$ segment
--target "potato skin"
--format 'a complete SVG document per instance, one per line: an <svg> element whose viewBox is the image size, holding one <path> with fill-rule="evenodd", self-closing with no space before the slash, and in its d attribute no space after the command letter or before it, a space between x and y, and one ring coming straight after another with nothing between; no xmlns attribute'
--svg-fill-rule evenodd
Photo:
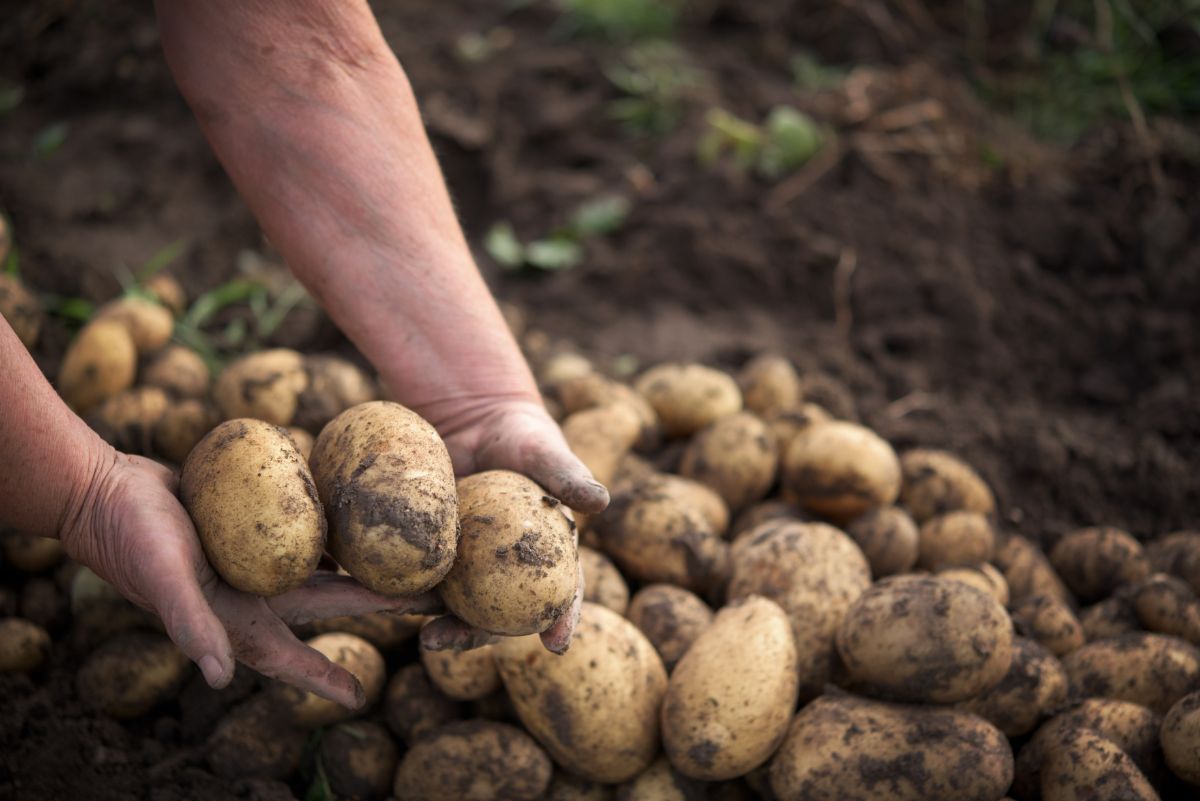
<svg viewBox="0 0 1200 801"><path fill-rule="evenodd" d="M311 432L318 432L340 413L357 405L375 400L377 396L376 386L370 377L356 365L340 357L332 355L306 355L304 359L304 368L307 374L306 386L298 396L296 408L290 423Z"/></svg>
<svg viewBox="0 0 1200 801"><path fill-rule="evenodd" d="M1193 785L1200 785L1200 690L1183 697L1172 706L1163 720L1160 737L1166 762L1171 771L1180 778Z"/></svg>
<svg viewBox="0 0 1200 801"><path fill-rule="evenodd" d="M326 520L311 474L284 430L259 420L239 419L219 424L196 445L183 465L179 494L192 519L209 560L222 578L239 590L263 596L277 595L299 587L315 572L326 543Z"/></svg>
<svg viewBox="0 0 1200 801"><path fill-rule="evenodd" d="M616 801L690 801L707 798L709 785L681 774L673 768L666 758L660 757L647 769L631 780L620 785L617 790Z"/></svg>
<svg viewBox="0 0 1200 801"><path fill-rule="evenodd" d="M589 469L597 480L606 486L612 485L621 459L627 454L637 441L642 430L642 422L634 406L622 401L584 409L570 414L562 423L563 435L571 449Z"/></svg>
<svg viewBox="0 0 1200 801"><path fill-rule="evenodd" d="M319 635L306 641L307 645L316 650L338 665L346 669L358 679L364 692L366 703L362 710L350 710L337 703L290 685L276 685L273 690L286 721L297 727L311 729L349 719L369 709L381 696L386 678L386 669L382 655L375 647L360 637L340 632Z"/></svg>
<svg viewBox="0 0 1200 801"><path fill-rule="evenodd" d="M1078 530L1065 535L1050 551L1049 558L1051 564L1074 595L1085 603L1095 602L1108 596L1120 586L1141 581L1149 575L1149 564L1138 541L1122 530L1109 527L1098 527Z"/></svg>
<svg viewBox="0 0 1200 801"><path fill-rule="evenodd" d="M713 782L738 777L765 763L785 736L798 695L797 650L789 618L776 603L760 596L749 596L721 609L710 626L698 636L676 666L671 676L661 712L664 749L673 767L687 777Z"/></svg>
<svg viewBox="0 0 1200 801"><path fill-rule="evenodd" d="M1135 587L1131 593L1134 610L1139 621L1146 630L1176 636L1195 645L1200 643L1200 603L1188 584L1180 578L1157 573Z"/></svg>
<svg viewBox="0 0 1200 801"><path fill-rule="evenodd" d="M556 770L544 797L544 801L613 801L615 790L613 786L593 782Z"/></svg>
<svg viewBox="0 0 1200 801"><path fill-rule="evenodd" d="M576 591L579 568L572 526L554 499L532 480L512 471L494 470L472 475L458 481L460 535L455 562L438 589L449 610L468 624L499 635L517 636L545 631L570 607Z"/></svg>
<svg viewBox="0 0 1200 801"><path fill-rule="evenodd" d="M138 355L146 355L158 351L168 343L173 332L174 322L171 312L167 308L152 300L134 296L130 296L115 300L101 307L97 312L94 319L99 320L111 319L119 322L126 327L132 338Z"/></svg>
<svg viewBox="0 0 1200 801"><path fill-rule="evenodd" d="M1119 594L1080 610L1078 617L1086 642L1112 638L1123 634L1141 631L1141 625L1131 600Z"/></svg>
<svg viewBox="0 0 1200 801"><path fill-rule="evenodd" d="M76 686L79 696L87 704L112 717L124 719L141 716L174 693L183 680L189 661L166 636L138 631L123 634L106 642L88 657L76 675Z"/></svg>
<svg viewBox="0 0 1200 801"><path fill-rule="evenodd" d="M561 766L583 778L604 783L625 782L651 765L659 746L659 709L668 684L665 670L652 645L633 624L607 608L586 602L570 648L562 657L547 652L536 636L502 639L496 646L496 659L501 677L522 723Z"/></svg>
<svg viewBox="0 0 1200 801"><path fill-rule="evenodd" d="M450 698L464 701L482 699L500 688L501 684L491 645L464 651L431 651L420 647L420 659L431 681Z"/></svg>
<svg viewBox="0 0 1200 801"><path fill-rule="evenodd" d="M157 354L142 369L139 376L140 383L145 386L157 387L177 398L202 398L207 394L211 380L209 369L198 353L190 348L180 345L170 345Z"/></svg>
<svg viewBox="0 0 1200 801"><path fill-rule="evenodd" d="M852 680L882 697L915 702L952 703L966 700L999 684L1012 663L1013 626L1006 612L992 596L960 582L925 576L908 575L886 578L868 589L847 612L837 633L837 650Z"/></svg>
<svg viewBox="0 0 1200 801"><path fill-rule="evenodd" d="M634 388L646 398L657 414L664 434L672 438L689 436L720 418L740 411L742 407L742 396L735 381L723 372L698 364L667 363L650 368L635 381Z"/></svg>
<svg viewBox="0 0 1200 801"><path fill-rule="evenodd" d="M1090 801L1094 799L1120 799L1124 801L1158 801L1158 794L1130 758L1112 742L1089 730L1077 730L1067 734L1063 741L1050 751L1041 771L1041 792L1043 801Z"/></svg>
<svg viewBox="0 0 1200 801"><path fill-rule="evenodd" d="M84 327L68 347L59 371L58 388L62 397L77 414L83 414L102 401L115 395L133 385L137 366L137 351L132 337L125 325L114 319L101 319L93 321Z"/></svg>
<svg viewBox="0 0 1200 801"><path fill-rule="evenodd" d="M1032 732L1043 718L1053 714L1065 705L1068 697L1068 678L1058 659L1049 651L1034 640L1018 637L1014 641L1012 662L1008 671L998 684L961 704L961 708L987 720L1009 737L1018 737Z"/></svg>
<svg viewBox="0 0 1200 801"><path fill-rule="evenodd" d="M552 765L545 752L524 732L512 726L490 721L472 720L447 725L412 746L402 759L396 772L393 794L400 801L533 801L541 796L550 782Z"/></svg>
<svg viewBox="0 0 1200 801"><path fill-rule="evenodd" d="M636 444L639 448L647 449L656 448L662 438L657 414L646 399L632 388L592 371L556 384L554 388L563 410L568 417L584 410L613 405L627 405L635 414L639 422Z"/></svg>
<svg viewBox="0 0 1200 801"><path fill-rule="evenodd" d="M345 411L327 425L318 437L309 462L330 523L329 551L343 568L370 589L385 595L395 596L422 593L441 581L452 567L459 535L458 502L450 456L435 429L418 415L398 404L376 400Z"/></svg>
<svg viewBox="0 0 1200 801"><path fill-rule="evenodd" d="M975 512L957 511L945 513L929 519L920 527L918 567L927 570L935 570L948 566L980 564L989 561L993 556L995 545L994 531L988 518Z"/></svg>
<svg viewBox="0 0 1200 801"><path fill-rule="evenodd" d="M331 789L338 798L350 801L373 801L386 797L392 785L398 761L398 749L385 728L369 721L352 721L339 724L326 732L322 738L320 748L321 762Z"/></svg>
<svg viewBox="0 0 1200 801"><path fill-rule="evenodd" d="M1069 606L1053 596L1033 595L1014 605L1011 614L1013 619L1024 631L1026 635L1036 640L1057 656L1062 657L1083 646L1086 640L1083 628Z"/></svg>
<svg viewBox="0 0 1200 801"><path fill-rule="evenodd" d="M42 664L50 653L51 643L49 635L43 628L28 620L20 618L5 618L0 621L0 673L9 672L28 672L34 670Z"/></svg>
<svg viewBox="0 0 1200 801"><path fill-rule="evenodd" d="M735 511L763 498L774 483L778 458L776 445L766 425L755 415L745 412L739 412L719 419L695 435L684 452L679 468L680 474L711 487L721 496L731 511Z"/></svg>
<svg viewBox="0 0 1200 801"><path fill-rule="evenodd" d="M1200 650L1178 638L1158 634L1134 633L1087 644L1065 656L1062 661L1077 697L1102 697L1130 701L1147 707L1161 714L1200 683Z"/></svg>
<svg viewBox="0 0 1200 801"><path fill-rule="evenodd" d="M462 705L442 693L431 681L423 666L419 662L402 667L392 677L387 686L384 707L385 716L389 729L409 746L446 724L459 719L462 713Z"/></svg>
<svg viewBox="0 0 1200 801"><path fill-rule="evenodd" d="M1039 547L1024 537L1012 535L996 551L994 562L1002 572L1009 587L1011 602L1018 602L1032 595L1047 595L1055 597L1069 605L1074 603L1073 597Z"/></svg>
<svg viewBox="0 0 1200 801"><path fill-rule="evenodd" d="M712 609L698 596L688 590L668 584L650 584L639 590L633 597L626 614L628 619L643 632L658 652L667 670L671 671L697 637L712 623L714 616Z"/></svg>
<svg viewBox="0 0 1200 801"><path fill-rule="evenodd" d="M255 418L280 426L290 425L295 415L300 395L308 386L308 378L303 355L293 350L280 348L262 351L244 356L229 364L218 377L213 388L213 396L220 413L225 419L242 418Z"/></svg>
<svg viewBox="0 0 1200 801"><path fill-rule="evenodd" d="M24 285L17 276L6 273L0 273L0 314L10 325L23 345L31 350L36 344L41 327L43 315L41 306L37 299ZM4 257L3 251L7 249L0 241L0 262ZM0 229L5 225L0 220ZM0 239L5 231L0 230Z"/></svg>
<svg viewBox="0 0 1200 801"><path fill-rule="evenodd" d="M198 442L219 423L217 412L206 402L194 399L186 399L169 405L156 425L154 432L154 449L157 454L177 464L182 464Z"/></svg>
<svg viewBox="0 0 1200 801"><path fill-rule="evenodd" d="M164 391L156 387L143 386L127 390L105 400L89 412L86 419L90 427L107 442L121 451L143 455L152 453L154 433L170 405L170 400Z"/></svg>
<svg viewBox="0 0 1200 801"><path fill-rule="evenodd" d="M987 516L995 511L994 497L990 489L976 471L956 456L945 451L928 449L913 449L905 453L900 460L903 477L899 503L904 506L919 524L937 515L960 510L970 511Z"/></svg>
<svg viewBox="0 0 1200 801"><path fill-rule="evenodd" d="M428 618L423 615L409 614L401 615L390 612L376 612L359 615L320 619L309 623L308 628L313 634L332 633L339 632L353 634L366 640L382 651L393 649L417 636L421 627Z"/></svg>
<svg viewBox="0 0 1200 801"><path fill-rule="evenodd" d="M937 575L943 578L949 578L967 583L991 595L1002 605L1007 605L1009 601L1009 593L1007 583L1002 575L995 567L988 563L983 563L976 565L953 566L944 568L937 571Z"/></svg>
<svg viewBox="0 0 1200 801"><path fill-rule="evenodd" d="M824 695L797 713L785 740L770 763L770 786L778 801L874 801L883 797L893 801L994 801L1004 793L1012 779L1013 763L1010 747L1003 735L986 721L960 710L890 704L841 695Z"/></svg>
<svg viewBox="0 0 1200 801"><path fill-rule="evenodd" d="M892 447L870 429L845 421L832 421L811 426L799 432L791 442L784 457L783 480L785 489L802 506L838 522L849 521L874 508L890 504L896 500L900 486L900 465Z"/></svg>
<svg viewBox="0 0 1200 801"><path fill-rule="evenodd" d="M609 558L600 552L585 546L579 546L578 551L579 560L584 578L584 599L607 607L624 616L629 605L630 593L629 588L623 577Z"/></svg>
<svg viewBox="0 0 1200 801"><path fill-rule="evenodd" d="M308 732L288 725L267 694L259 694L236 706L220 721L208 740L207 757L208 764L215 774L225 779L256 778L284 779L299 768L309 736Z"/></svg>
<svg viewBox="0 0 1200 801"><path fill-rule="evenodd" d="M797 407L802 399L800 379L792 363L785 357L775 354L766 353L755 357L745 365L737 375L737 381L743 396L746 409L761 416L775 411Z"/></svg>
<svg viewBox="0 0 1200 801"><path fill-rule="evenodd" d="M847 527L846 532L861 548L870 565L872 576L879 578L909 571L916 565L919 554L918 528L907 512L897 506L882 506L857 517Z"/></svg>
<svg viewBox="0 0 1200 801"><path fill-rule="evenodd" d="M63 560L65 554L61 540L18 532L0 533L0 543L6 563L26 573L38 573L55 566Z"/></svg>
<svg viewBox="0 0 1200 801"><path fill-rule="evenodd" d="M160 303L166 307L177 317L183 316L187 309L187 296L185 291L178 281L171 275L164 273L158 273L144 282L143 288L157 299Z"/></svg>

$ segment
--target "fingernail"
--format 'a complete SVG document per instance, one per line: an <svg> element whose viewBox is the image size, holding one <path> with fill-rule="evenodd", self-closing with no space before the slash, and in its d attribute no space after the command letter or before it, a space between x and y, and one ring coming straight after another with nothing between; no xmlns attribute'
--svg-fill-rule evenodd
<svg viewBox="0 0 1200 801"><path fill-rule="evenodd" d="M204 656L199 659L198 664L207 683L214 689L219 689L224 686L224 676L225 672L221 665L219 660L213 655L209 654Z"/></svg>

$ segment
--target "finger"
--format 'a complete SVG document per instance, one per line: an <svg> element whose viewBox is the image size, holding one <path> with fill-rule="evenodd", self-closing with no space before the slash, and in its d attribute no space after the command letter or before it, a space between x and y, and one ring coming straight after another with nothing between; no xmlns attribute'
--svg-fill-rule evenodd
<svg viewBox="0 0 1200 801"><path fill-rule="evenodd" d="M580 565L576 593L571 608L565 613L548 629L539 636L545 648L554 653L561 655L569 649L573 637L573 633L580 619L582 607L584 588L584 579L582 567Z"/></svg>
<svg viewBox="0 0 1200 801"><path fill-rule="evenodd" d="M383 611L405 614L435 614L443 611L444 606L436 593L429 592L414 596L391 598L372 592L350 577L327 573L317 573L303 586L287 593L267 599L268 606L287 624L296 625L327 618L360 615Z"/></svg>
<svg viewBox="0 0 1200 801"><path fill-rule="evenodd" d="M557 442L545 443L529 452L519 471L531 477L567 506L582 513L593 514L603 511L609 503L609 492L592 474L579 458L572 453L560 435Z"/></svg>
<svg viewBox="0 0 1200 801"><path fill-rule="evenodd" d="M451 615L444 615L425 624L420 631L420 643L423 648L430 651L440 651L449 650L462 651L475 649L495 642L498 638L494 635L471 626Z"/></svg>

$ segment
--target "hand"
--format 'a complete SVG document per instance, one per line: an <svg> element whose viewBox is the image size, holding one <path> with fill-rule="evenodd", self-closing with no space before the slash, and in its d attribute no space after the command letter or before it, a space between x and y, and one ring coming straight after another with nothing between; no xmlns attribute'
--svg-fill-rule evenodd
<svg viewBox="0 0 1200 801"><path fill-rule="evenodd" d="M60 537L69 555L92 569L131 601L158 614L175 644L198 665L212 688L224 687L233 677L236 658L266 676L291 684L354 709L364 705L363 689L353 675L297 639L287 627L317 619L382 611L428 614L441 609L432 593L412 598L386 598L370 592L351 579L322 571L299 589L267 599L235 590L218 577L206 559L190 518L175 496L176 475L153 461L111 451Z"/></svg>

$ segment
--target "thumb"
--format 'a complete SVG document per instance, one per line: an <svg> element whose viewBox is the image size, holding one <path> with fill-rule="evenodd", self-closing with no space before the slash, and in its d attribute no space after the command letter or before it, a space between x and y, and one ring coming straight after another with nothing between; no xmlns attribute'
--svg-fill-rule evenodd
<svg viewBox="0 0 1200 801"><path fill-rule="evenodd" d="M198 665L207 683L215 689L224 688L232 680L236 665L231 644L226 630L213 611L194 571L178 568L161 570L142 587L142 594L162 620L168 635L180 650ZM210 581L215 585L217 578L213 574ZM211 568L204 567L211 575Z"/></svg>

